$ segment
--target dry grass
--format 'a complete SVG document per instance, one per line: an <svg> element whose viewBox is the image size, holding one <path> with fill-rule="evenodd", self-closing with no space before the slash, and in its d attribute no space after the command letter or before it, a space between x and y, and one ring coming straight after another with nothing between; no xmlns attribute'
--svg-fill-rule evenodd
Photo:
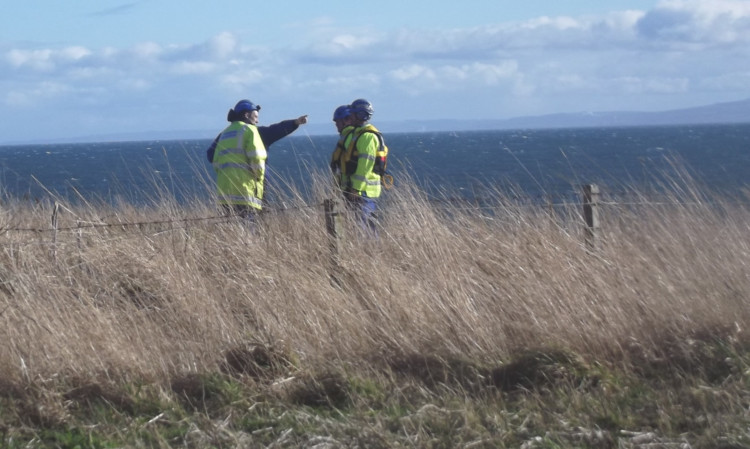
<svg viewBox="0 0 750 449"><path fill-rule="evenodd" d="M0 373L9 395L17 385L71 383L73 399L102 383L168 382L179 395L191 397L191 376L222 372L269 375L273 379L325 370L419 375L424 368L441 384L453 384L471 391L473 378L507 390L539 376L550 379L539 357L531 357L522 368L529 372L517 379L504 363L541 347L549 351L541 358L566 358L567 382L580 382L574 371L584 364L606 365L648 375L661 368L683 373L694 370L720 381L733 369L704 346L716 341L736 349L747 345L750 320L750 211L741 199L706 198L680 183L660 195L634 192L638 205L609 204L602 207L602 233L598 251L587 250L577 204L553 209L517 204L498 193L493 209L431 201L410 183L391 191L383 202L383 228L377 241L362 235L349 219L337 266L332 265L321 202L333 194L320 175L316 181L312 206L292 196L285 198L286 210L271 209L254 232L238 222L202 218L217 214L211 205L194 204L184 209L165 199L150 207L91 205L60 208L57 233L49 231L52 204L4 204L0 212ZM341 380L333 373L314 385L335 389ZM128 400L112 394L108 402L128 405ZM305 403L309 389L290 393ZM441 374L434 362L451 368Z"/></svg>
<svg viewBox="0 0 750 449"><path fill-rule="evenodd" d="M321 362L368 363L410 353L425 353L497 361L529 348L554 346L594 359L620 363L634 356L660 357L702 334L744 340L750 314L746 302L750 292L750 213L740 202L724 203L671 194L648 207L646 196L637 197L640 206L604 205L601 246L595 254L586 250L575 204L561 216L546 209L510 204L501 197L491 215L474 208L430 202L410 185L390 193L379 241L363 238L356 228L349 228L341 248L339 268L331 265L322 207L288 199L289 209L269 211L255 233L239 223L196 219L216 215L211 206L199 205L183 210L169 203L141 209L125 205L110 209L106 206L66 207L59 212L59 232L15 231L21 228L48 230L52 205L5 205L0 216L2 281L0 365L7 379L35 379L59 375L160 378L177 373L214 372L221 365L223 352L252 342L282 348L312 366ZM85 227L105 223L124 226Z"/></svg>

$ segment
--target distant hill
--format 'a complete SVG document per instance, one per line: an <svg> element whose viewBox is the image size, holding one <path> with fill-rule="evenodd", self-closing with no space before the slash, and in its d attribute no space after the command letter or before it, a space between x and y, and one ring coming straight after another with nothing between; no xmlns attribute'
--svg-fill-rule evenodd
<svg viewBox="0 0 750 449"><path fill-rule="evenodd" d="M622 111L564 113L535 116L524 116L501 120L409 120L401 121L375 120L378 128L385 132L424 132L511 129L575 128L598 127L659 126L695 124L750 123L750 99L721 103L704 106L655 112L644 112ZM174 140L212 139L218 130L199 130L145 131L141 132L86 136L71 138L29 142L0 142L0 144L51 143ZM312 135L336 135L332 124L311 123L305 126L305 133Z"/></svg>
<svg viewBox="0 0 750 449"><path fill-rule="evenodd" d="M379 122L379 126L383 131L398 132L435 131L450 131L488 129L568 128L589 127L661 126L695 124L750 123L750 99L738 101L714 104L705 106L656 112L641 112L621 111L564 113L535 116L527 116L501 120L437 120L421 121L415 120L400 122Z"/></svg>

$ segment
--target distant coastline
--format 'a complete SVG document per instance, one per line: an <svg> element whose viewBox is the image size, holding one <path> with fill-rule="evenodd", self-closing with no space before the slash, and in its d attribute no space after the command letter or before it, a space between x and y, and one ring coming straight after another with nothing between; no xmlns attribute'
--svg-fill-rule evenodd
<svg viewBox="0 0 750 449"><path fill-rule="evenodd" d="M750 123L750 99L720 103L697 107L653 112L624 111L580 112L562 113L533 116L525 116L503 119L452 120L445 119L423 120L416 119L399 121L378 120L378 126L382 131L395 133L485 130L536 129L575 128L696 125ZM213 130L151 130L142 132L94 135L66 138L0 142L2 146L31 144L46 144L140 141L212 139L217 131ZM308 135L335 135L335 130L331 124L310 123L304 127Z"/></svg>
<svg viewBox="0 0 750 449"><path fill-rule="evenodd" d="M378 122L382 129L394 132L412 132L522 129L615 127L696 125L750 123L750 98L739 101L720 103L704 106L655 112L620 111L563 113L534 116L527 116L498 120L413 120L401 122Z"/></svg>

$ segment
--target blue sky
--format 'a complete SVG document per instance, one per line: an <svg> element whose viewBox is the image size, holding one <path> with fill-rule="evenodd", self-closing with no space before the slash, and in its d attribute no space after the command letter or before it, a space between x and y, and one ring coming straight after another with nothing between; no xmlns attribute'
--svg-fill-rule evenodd
<svg viewBox="0 0 750 449"><path fill-rule="evenodd" d="M333 108L356 98L365 97L376 107L373 122L416 119L489 119L566 112L625 110L666 110L749 98L750 90L750 0L583 0L577 1L507 0L382 0L368 4L329 0L322 2L261 2L176 0L81 0L74 2L27 0L6 5L0 20L0 143L158 130L208 130L207 139L225 125L226 112L238 99L247 98L262 105L261 124L309 113L311 123L330 124Z"/></svg>

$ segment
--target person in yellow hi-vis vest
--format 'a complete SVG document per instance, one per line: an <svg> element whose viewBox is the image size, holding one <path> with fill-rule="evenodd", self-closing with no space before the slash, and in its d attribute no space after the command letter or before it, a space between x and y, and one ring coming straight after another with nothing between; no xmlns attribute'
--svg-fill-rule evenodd
<svg viewBox="0 0 750 449"><path fill-rule="evenodd" d="M381 177L384 173L385 156L388 151L381 133L369 121L375 111L370 102L364 99L357 99L349 105L349 109L354 129L346 136L344 144L345 150L341 158L341 187L344 192L344 196L350 206L359 212L361 221L364 228L377 237L377 207L376 200L381 194Z"/></svg>
<svg viewBox="0 0 750 449"><path fill-rule="evenodd" d="M348 175L345 179L342 167L347 162L343 160L346 153L346 149L345 144L348 137L354 130L352 123L352 116L349 105L341 105L335 109L333 116L333 121L339 134L339 138L331 158L330 166L336 185L340 187L348 184Z"/></svg>
<svg viewBox="0 0 750 449"><path fill-rule="evenodd" d="M217 138L212 161L212 165L216 173L218 202L228 215L238 215L254 221L256 213L261 210L264 190L265 168L267 153L257 127L260 106L248 100L241 100L229 111L228 118L230 125L222 131Z"/></svg>

